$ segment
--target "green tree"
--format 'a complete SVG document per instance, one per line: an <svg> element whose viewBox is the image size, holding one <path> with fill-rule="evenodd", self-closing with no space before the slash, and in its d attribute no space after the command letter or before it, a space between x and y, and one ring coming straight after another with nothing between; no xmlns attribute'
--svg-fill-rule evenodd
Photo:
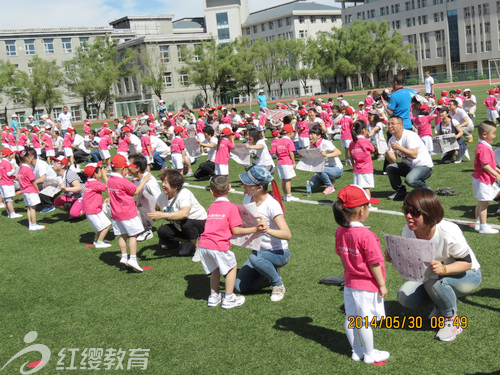
<svg viewBox="0 0 500 375"><path fill-rule="evenodd" d="M16 66L8 61L0 61L0 94L5 96L2 98L5 104L4 109L4 117L7 118L8 103L11 96L12 89L14 88L16 80L16 70L17 70Z"/></svg>
<svg viewBox="0 0 500 375"><path fill-rule="evenodd" d="M32 71L32 78L37 85L39 90L40 101L44 106L47 113L51 114L54 105L62 103L62 94L59 88L63 80L63 74L60 69L55 60L44 60L37 56L34 56L29 65Z"/></svg>
<svg viewBox="0 0 500 375"><path fill-rule="evenodd" d="M139 73L140 75L140 81L142 85L149 87L158 98L158 99L162 99L162 93L164 89L164 85L163 75L167 69L166 64L162 61L162 57L158 49L150 49L144 46L137 51L137 55L141 68Z"/></svg>
<svg viewBox="0 0 500 375"><path fill-rule="evenodd" d="M255 41L252 47L256 57L255 63L257 71L257 76L261 81L266 83L268 89L268 93L272 92L271 91L271 86L275 80L275 69L274 71L275 60L274 62L275 55L272 50L272 44L268 42L265 42L263 37L261 37Z"/></svg>
<svg viewBox="0 0 500 375"><path fill-rule="evenodd" d="M317 52L317 45L313 39L297 39L294 52L294 58L295 70L292 74L291 78L299 80L303 88L305 94L307 87L310 80L314 78L315 74L314 65Z"/></svg>
<svg viewBox="0 0 500 375"><path fill-rule="evenodd" d="M239 37L234 43L234 54L232 54L233 60L233 75L237 86L245 90L246 94L250 96L251 93L258 82L257 78L258 78L257 70L255 68L255 61L257 58L255 51L252 47L248 38L244 37Z"/></svg>

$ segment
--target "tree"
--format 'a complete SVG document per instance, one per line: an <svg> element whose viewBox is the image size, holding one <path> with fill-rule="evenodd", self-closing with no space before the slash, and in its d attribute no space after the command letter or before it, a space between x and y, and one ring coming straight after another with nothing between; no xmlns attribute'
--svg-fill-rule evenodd
<svg viewBox="0 0 500 375"><path fill-rule="evenodd" d="M16 79L16 66L8 61L0 61L0 94L4 94L6 98L10 98L11 90L14 88ZM8 100L5 98L4 117L7 118Z"/></svg>
<svg viewBox="0 0 500 375"><path fill-rule="evenodd" d="M233 75L237 86L243 88L249 97L258 82L257 80L258 76L255 66L255 61L257 57L254 50L251 46L249 38L241 37L233 43L235 53L232 54L233 60Z"/></svg>
<svg viewBox="0 0 500 375"><path fill-rule="evenodd" d="M275 79L274 60L274 56L275 56L272 52L272 47L270 42L264 42L264 38L261 37L255 41L252 47L256 57L255 63L257 71L258 77L260 80L266 83L268 89L268 93L272 92L271 91L271 86Z"/></svg>
<svg viewBox="0 0 500 375"><path fill-rule="evenodd" d="M297 43L295 39L284 40L279 38L272 42L271 41L269 47L272 51L271 53L273 62L272 66L274 70L274 80L279 86L279 96L283 97L283 84L294 76L298 63L297 59L298 53Z"/></svg>
<svg viewBox="0 0 500 375"><path fill-rule="evenodd" d="M141 65L140 76L140 80L141 84L150 88L159 99L162 99L162 92L164 88L164 84L163 75L166 71L166 64L162 61L162 57L158 49L149 49L144 46L137 51L138 59Z"/></svg>
<svg viewBox="0 0 500 375"><path fill-rule="evenodd" d="M40 101L44 106L47 113L50 114L54 106L62 102L62 94L59 88L63 80L63 74L60 69L55 60L49 60L51 61L44 60L37 56L34 56L29 65L32 71L32 78L38 87L39 91L39 97Z"/></svg>
<svg viewBox="0 0 500 375"><path fill-rule="evenodd" d="M302 86L305 94L307 91L308 82L313 78L314 74L314 66L315 58L317 47L316 43L311 39L304 40L299 38L296 42L296 49L294 55L294 63L296 66L296 70L292 74L292 78L299 80Z"/></svg>

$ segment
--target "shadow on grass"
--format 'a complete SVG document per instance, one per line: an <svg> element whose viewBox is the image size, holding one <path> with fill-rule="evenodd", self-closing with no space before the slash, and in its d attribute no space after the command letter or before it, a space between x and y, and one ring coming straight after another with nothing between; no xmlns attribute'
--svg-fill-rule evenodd
<svg viewBox="0 0 500 375"><path fill-rule="evenodd" d="M306 339L314 341L320 344L331 351L342 355L351 356L351 350L344 332L340 332L324 327L313 325L313 319L310 317L299 317L295 318L289 317L285 317L277 320L273 328L282 331L290 331Z"/></svg>
<svg viewBox="0 0 500 375"><path fill-rule="evenodd" d="M183 278L187 281L187 288L185 292L185 297L192 299L199 300L206 300L210 292L210 276L203 274L193 274L191 275L187 275ZM221 291L225 288L221 285Z"/></svg>
<svg viewBox="0 0 500 375"><path fill-rule="evenodd" d="M500 299L500 289L498 289L484 288L470 295L474 297L478 297L495 298ZM485 304L472 301L469 300L467 296L459 299L461 300L461 301L470 305L476 306L482 308L498 312L500 312L500 308L495 307Z"/></svg>
<svg viewBox="0 0 500 375"><path fill-rule="evenodd" d="M93 242L95 238L95 233L93 232L89 232L85 233L81 233L80 236L80 243L89 244L93 244Z"/></svg>
<svg viewBox="0 0 500 375"><path fill-rule="evenodd" d="M178 255L178 248L172 249L168 249L162 250L157 242L148 246L144 246L137 251L137 257L142 261L147 261L165 258L173 257ZM145 256L143 252L150 250L153 252L151 255ZM141 242L138 242L138 247L140 246Z"/></svg>
<svg viewBox="0 0 500 375"><path fill-rule="evenodd" d="M48 224L52 224L57 223L63 221L69 221L68 218L68 214L63 212L61 212L51 215L37 213L37 216L38 220L44 223Z"/></svg>

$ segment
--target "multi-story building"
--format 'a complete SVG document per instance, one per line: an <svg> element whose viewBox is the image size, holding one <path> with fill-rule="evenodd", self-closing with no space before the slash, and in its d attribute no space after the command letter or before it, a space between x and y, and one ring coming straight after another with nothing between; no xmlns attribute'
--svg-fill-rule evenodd
<svg viewBox="0 0 500 375"><path fill-rule="evenodd" d="M499 21L500 7L500 1L494 0L383 0L359 0L355 2L348 0L335 0L342 3L342 16L343 24L348 26L357 20L376 21L384 20L388 21L391 28L404 36L405 42L413 45L413 52L417 60L419 82L423 81L424 73L428 70L434 75L438 75L450 81L455 77L464 80L471 76L476 77L488 73L488 60L500 58L500 25Z"/></svg>

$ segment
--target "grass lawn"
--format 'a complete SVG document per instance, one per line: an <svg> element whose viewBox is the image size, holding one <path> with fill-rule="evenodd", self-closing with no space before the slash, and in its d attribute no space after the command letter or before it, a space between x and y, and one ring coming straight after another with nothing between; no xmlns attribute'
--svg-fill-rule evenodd
<svg viewBox="0 0 500 375"><path fill-rule="evenodd" d="M298 177L292 181L293 194L302 199L326 204L285 203L287 220L292 232L290 263L281 270L287 293L280 303L269 302L270 287L263 282L262 288L247 297L244 306L230 310L206 307L210 278L204 275L201 264L191 262L190 258L176 256L176 251L160 251L155 239L139 244L139 264L154 267L141 274L119 269L118 240L108 235L113 245L110 249L87 248L94 235L87 220L68 221L68 215L59 211L38 215L39 223L49 226L48 231L28 232L26 217L10 221L3 211L0 219L1 303L0 348L0 368L22 350L33 344L44 344L50 349L52 357L39 374L56 374L58 366L77 373L98 373L98 370L83 370L81 366L89 366L83 350L93 348L121 350L126 352L123 371L139 374L139 368L127 369L131 349L149 349L148 374L321 374L325 373L346 374L454 374L499 373L500 287L499 235L479 235L468 224L461 227L481 266L483 280L477 292L459 301L459 315L467 317L468 326L455 342L447 343L434 340L435 331L426 319L430 310L414 311L406 310L397 303L397 291L403 282L391 265L387 264L387 284L389 293L385 301L388 316L409 317L422 316L422 328L374 329L375 347L392 353L387 365L378 367L350 360L350 348L344 333L343 292L337 287L318 284L321 277L342 274L342 265L334 250L334 234L337 226L329 205L336 197L336 193L324 197L320 191L306 197L305 182L312 174L297 170ZM473 222L476 202L472 194L471 175L474 162L468 161L461 164L436 165L428 184L434 189L451 186L462 195L442 198L446 217ZM383 233L400 234L405 221L402 216L373 211L366 223L381 239ZM392 202L385 198L392 193L387 177L380 174L383 162L375 161L375 187L373 195L381 199L380 209L400 212L402 202ZM14 359L5 367L4 374L17 374L22 364L40 360L40 354L31 352ZM230 178L235 189L241 192L242 186L237 176L244 168L230 161ZM212 195L203 189L189 188L206 208L213 200ZM335 184L337 191L352 182L352 167L346 167L344 174ZM496 204L491 203L487 222L500 225ZM241 248L233 248L241 267L251 251ZM476 86L473 90L480 104L485 97L484 87ZM39 335L33 343L22 340L29 331L36 331ZM479 104L475 124L486 117L486 110ZM27 212L19 195L15 200L16 212ZM187 183L204 187L209 183L188 177ZM242 194L230 194L230 200L241 204ZM472 157L477 144L476 140L468 145ZM70 370L72 353L76 370ZM361 97L348 97L352 104ZM101 373L106 362L102 356Z"/></svg>

